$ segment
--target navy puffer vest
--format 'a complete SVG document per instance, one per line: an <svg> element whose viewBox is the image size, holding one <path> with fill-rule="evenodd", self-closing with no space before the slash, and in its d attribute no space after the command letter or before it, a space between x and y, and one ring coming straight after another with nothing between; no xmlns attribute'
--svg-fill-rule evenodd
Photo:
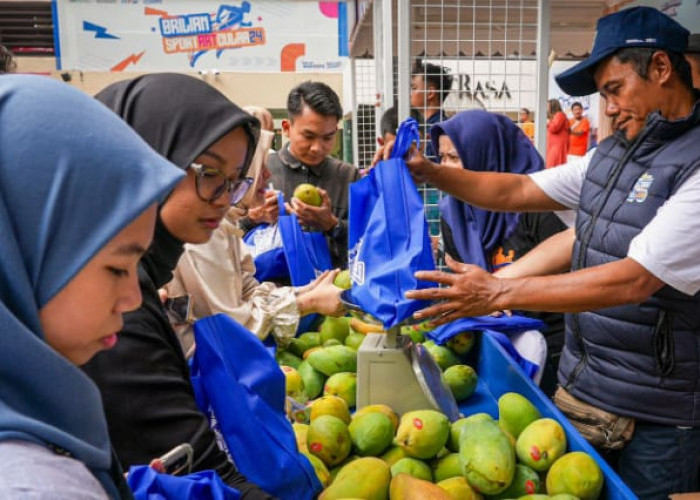
<svg viewBox="0 0 700 500"><path fill-rule="evenodd" d="M559 365L559 382L574 395L595 406L618 414L656 423L697 427L700 423L700 294L690 297L667 285L644 302L570 315L566 319L566 342ZM696 102L693 113L686 119L669 123L657 113L650 116L644 129L631 145L619 137L613 137L601 143L588 169L581 193L572 266L573 270L591 267L625 258L631 241L651 220L664 203L700 165L700 102Z"/></svg>

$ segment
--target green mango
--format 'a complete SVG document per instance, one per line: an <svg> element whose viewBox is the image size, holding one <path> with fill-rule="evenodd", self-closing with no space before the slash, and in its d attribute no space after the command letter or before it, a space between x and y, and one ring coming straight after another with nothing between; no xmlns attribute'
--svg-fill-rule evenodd
<svg viewBox="0 0 700 500"><path fill-rule="evenodd" d="M459 458L459 453L451 453L432 462L432 471L435 483L443 480L462 475Z"/></svg>
<svg viewBox="0 0 700 500"><path fill-rule="evenodd" d="M416 410L404 414L401 418L394 443L403 448L407 455L412 458L427 459L435 457L446 444L450 431L450 424L445 414L432 410Z"/></svg>
<svg viewBox="0 0 700 500"><path fill-rule="evenodd" d="M278 364L281 365L290 366L296 369L298 369L303 359L288 351L278 351L275 357Z"/></svg>
<svg viewBox="0 0 700 500"><path fill-rule="evenodd" d="M408 474L415 478L427 481L433 481L432 473L430 467L423 461L409 457L398 460L395 464L391 466L391 475L394 477L401 473Z"/></svg>
<svg viewBox="0 0 700 500"><path fill-rule="evenodd" d="M309 364L308 360L304 360L300 364L297 370L303 379L305 391L309 399L315 399L322 393L326 378L322 373L316 370Z"/></svg>
<svg viewBox="0 0 700 500"><path fill-rule="evenodd" d="M536 420L542 418L539 410L526 398L520 394L512 392L504 393L498 400L499 416L499 425L513 436L517 440L523 429Z"/></svg>
<svg viewBox="0 0 700 500"><path fill-rule="evenodd" d="M465 418L462 418L456 421L451 424L450 433L447 445L448 449L456 453L459 452L459 446L462 429L470 422L486 420L494 421L488 413L477 413Z"/></svg>
<svg viewBox="0 0 700 500"><path fill-rule="evenodd" d="M379 457L386 462L390 467L399 460L407 456L403 448L393 445Z"/></svg>
<svg viewBox="0 0 700 500"><path fill-rule="evenodd" d="M389 487L391 480L390 468L383 460L373 457L364 457L352 461L340 470L329 487L320 494L319 500L363 499L368 500L389 500Z"/></svg>
<svg viewBox="0 0 700 500"><path fill-rule="evenodd" d="M323 392L324 396L332 395L340 397L345 400L349 408L355 407L356 401L357 373L349 372L341 372L332 375L327 379L323 388Z"/></svg>
<svg viewBox="0 0 700 500"><path fill-rule="evenodd" d="M291 340L288 349L291 353L299 357L302 357L305 351L312 348L321 346L321 340L319 332L306 332Z"/></svg>
<svg viewBox="0 0 700 500"><path fill-rule="evenodd" d="M562 427L556 420L549 418L543 418L534 421L525 428L520 434L517 439L516 448L517 455L520 462L530 467L536 471L541 472L548 470L551 465L565 453L567 443L566 436Z"/></svg>
<svg viewBox="0 0 700 500"><path fill-rule="evenodd" d="M352 332L345 338L345 345L356 351L357 351L366 337L366 334Z"/></svg>
<svg viewBox="0 0 700 500"><path fill-rule="evenodd" d="M475 492L463 476L452 477L441 481L436 481L437 486L438 486L447 492L450 496L452 500L483 500L483 497L479 493Z"/></svg>
<svg viewBox="0 0 700 500"><path fill-rule="evenodd" d="M341 344L344 342L349 333L349 318L347 317L334 318L336 317L327 316L321 325L320 330L320 338L322 344L331 339L335 339Z"/></svg>
<svg viewBox="0 0 700 500"><path fill-rule="evenodd" d="M538 494L542 492L542 487L540 478L538 473L532 469L522 464L516 464L514 476L510 486L499 494L493 497L493 500L502 500L516 498L526 495Z"/></svg>
<svg viewBox="0 0 700 500"><path fill-rule="evenodd" d="M553 463L546 476L546 490L549 495L562 495L566 494L577 497L583 500L597 500L602 490L604 479L603 473L594 459L586 453L578 451L565 454Z"/></svg>
<svg viewBox="0 0 700 500"><path fill-rule="evenodd" d="M477 386L478 378L476 373L473 368L467 365L460 364L451 366L444 371L444 378L454 396L457 401L461 401L472 395Z"/></svg>
<svg viewBox="0 0 700 500"><path fill-rule="evenodd" d="M369 455L376 456L380 454L390 446L392 442L394 434L394 428L390 418L382 413L377 412L369 413L353 418L348 428L354 448L358 455L365 456Z"/></svg>
<svg viewBox="0 0 700 500"><path fill-rule="evenodd" d="M327 467L332 467L344 461L350 453L352 444L347 427L343 421L336 417L328 415L322 415L311 422L307 431L307 445L309 452L321 459Z"/></svg>
<svg viewBox="0 0 700 500"><path fill-rule="evenodd" d="M495 421L486 420L468 422L463 428L460 437L460 464L463 474L471 486L486 495L496 495L509 487L513 479L515 471L515 452L508 438Z"/></svg>
<svg viewBox="0 0 700 500"><path fill-rule="evenodd" d="M357 372L357 352L344 345L337 345L317 350L309 354L307 359L311 366L325 375L330 376L342 372Z"/></svg>
<svg viewBox="0 0 700 500"><path fill-rule="evenodd" d="M423 344L439 366L443 371L450 367L461 363L460 359L449 349L447 347L427 342Z"/></svg>

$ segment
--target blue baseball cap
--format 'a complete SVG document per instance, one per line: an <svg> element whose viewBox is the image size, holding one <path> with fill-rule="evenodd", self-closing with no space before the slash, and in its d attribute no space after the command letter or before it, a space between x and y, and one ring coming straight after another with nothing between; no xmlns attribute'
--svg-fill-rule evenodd
<svg viewBox="0 0 700 500"><path fill-rule="evenodd" d="M598 91L593 78L597 65L620 49L632 47L657 48L682 54L685 52L688 42L689 31L672 19L655 8L647 7L635 7L617 12L601 18L598 21L592 50L588 58L555 77L556 82L563 91L572 96L582 96L592 94Z"/></svg>

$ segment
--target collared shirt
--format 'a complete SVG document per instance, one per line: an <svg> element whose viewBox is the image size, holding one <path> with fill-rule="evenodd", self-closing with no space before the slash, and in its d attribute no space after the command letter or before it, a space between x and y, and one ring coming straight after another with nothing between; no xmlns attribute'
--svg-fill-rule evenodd
<svg viewBox="0 0 700 500"><path fill-rule="evenodd" d="M278 154L268 156L267 166L272 175L270 181L276 189L282 192L286 201L291 200L294 190L299 184L308 183L323 189L327 191L331 201L332 214L340 220L340 227L333 235L326 233L331 255L333 266L343 268L347 267L347 258L349 199L349 185L359 178L359 172L356 167L328 155L319 165L312 166L304 164L292 155L287 143Z"/></svg>

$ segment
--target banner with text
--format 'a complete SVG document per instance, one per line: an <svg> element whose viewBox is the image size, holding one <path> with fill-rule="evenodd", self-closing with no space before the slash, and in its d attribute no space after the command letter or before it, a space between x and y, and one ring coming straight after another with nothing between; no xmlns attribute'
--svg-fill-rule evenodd
<svg viewBox="0 0 700 500"><path fill-rule="evenodd" d="M294 1L276 0L219 2L206 0L191 1L185 0L53 0L57 48L56 53L58 69L93 71L215 71L272 72L341 72L347 60L347 23L345 2Z"/></svg>

